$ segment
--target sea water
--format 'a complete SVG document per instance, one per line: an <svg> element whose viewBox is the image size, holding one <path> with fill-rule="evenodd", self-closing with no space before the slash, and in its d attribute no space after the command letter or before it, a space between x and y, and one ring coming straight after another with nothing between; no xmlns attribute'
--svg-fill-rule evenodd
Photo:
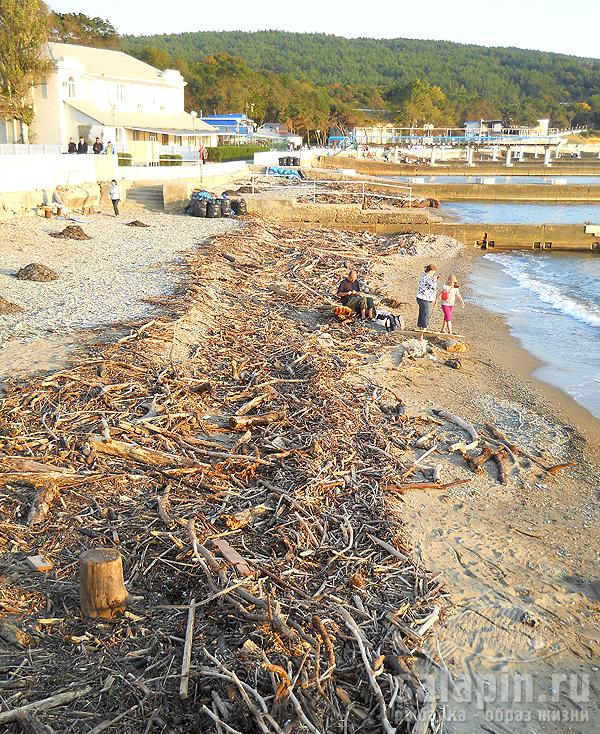
<svg viewBox="0 0 600 734"><path fill-rule="evenodd" d="M535 376L561 389L600 419L600 254L538 253L488 253L479 259L471 283L472 290L471 297L480 305L505 317L512 333L526 349L543 363L535 372Z"/></svg>
<svg viewBox="0 0 600 734"><path fill-rule="evenodd" d="M403 183L410 183L414 177L424 178L424 182L441 185L450 184L480 184L482 179L492 178L495 184L502 185L508 184L517 185L550 184L556 179L564 179L567 185L600 185L600 176L575 176L557 171L554 175L542 176L525 175L520 176L495 175L491 173L479 173L473 176L461 175L428 175L419 171L412 176L391 177Z"/></svg>
<svg viewBox="0 0 600 734"><path fill-rule="evenodd" d="M450 221L459 221L465 223L500 224L581 224L585 221L600 225L600 203L547 203L504 201L444 201L439 212ZM490 239L494 238L490 229Z"/></svg>

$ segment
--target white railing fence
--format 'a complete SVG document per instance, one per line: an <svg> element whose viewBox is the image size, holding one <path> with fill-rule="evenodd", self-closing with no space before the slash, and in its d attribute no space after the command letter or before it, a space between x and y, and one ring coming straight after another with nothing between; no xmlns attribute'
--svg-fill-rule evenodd
<svg viewBox="0 0 600 734"><path fill-rule="evenodd" d="M315 204L319 196L326 195L348 199L352 203L360 203L363 207L368 198L375 197L388 201L392 206L394 202L408 202L408 207L412 206L413 200L412 187L405 185L383 181L375 181L355 177L351 181L318 179L308 180L298 180L294 182L280 176L264 174L262 175L252 175L250 183L253 195L257 190L261 192L283 190L292 191L299 196L309 196ZM382 193L382 189L390 190L390 193Z"/></svg>

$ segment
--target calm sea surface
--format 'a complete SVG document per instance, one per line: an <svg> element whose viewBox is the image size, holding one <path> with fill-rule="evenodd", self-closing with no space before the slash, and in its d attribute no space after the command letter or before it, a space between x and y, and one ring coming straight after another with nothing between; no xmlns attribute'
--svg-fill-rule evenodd
<svg viewBox="0 0 600 734"><path fill-rule="evenodd" d="M523 185L532 184L552 184L553 180L557 179L564 180L566 185L574 185L578 184L589 185L596 185L600 184L600 176L567 176L563 174L558 173L547 176L505 176L495 175L487 176L480 174L476 176L458 175L422 175L394 177L399 181L409 184L412 178L424 178L425 183L442 184L462 184L467 183L474 184L478 184L482 183L482 179L491 180L493 179L496 184L519 184Z"/></svg>
<svg viewBox="0 0 600 734"><path fill-rule="evenodd" d="M600 225L600 203L563 203L559 204L545 203L504 201L444 201L439 211L447 220L467 223L512 224L582 224L587 221Z"/></svg>

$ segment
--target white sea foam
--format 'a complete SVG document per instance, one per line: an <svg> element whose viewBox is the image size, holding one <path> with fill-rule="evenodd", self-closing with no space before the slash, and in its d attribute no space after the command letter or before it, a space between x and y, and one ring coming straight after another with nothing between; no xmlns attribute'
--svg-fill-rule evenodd
<svg viewBox="0 0 600 734"><path fill-rule="evenodd" d="M546 280L539 280L526 271L531 267L531 262L526 262L515 256L507 256L490 254L486 256L501 266L504 272L514 279L523 288L534 295L542 302L549 305L556 310L582 323L600 329L600 309L592 305L586 304L562 293L559 287L550 283Z"/></svg>

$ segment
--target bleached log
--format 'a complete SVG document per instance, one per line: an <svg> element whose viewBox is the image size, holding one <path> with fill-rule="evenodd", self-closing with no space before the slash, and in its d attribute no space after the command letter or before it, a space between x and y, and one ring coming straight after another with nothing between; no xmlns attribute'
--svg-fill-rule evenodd
<svg viewBox="0 0 600 734"><path fill-rule="evenodd" d="M151 466L164 467L193 468L203 469L208 465L197 462L184 456L175 455L160 451L144 448L137 445L113 439L106 441L101 436L94 436L89 441L90 448L97 453L116 457Z"/></svg>
<svg viewBox="0 0 600 734"><path fill-rule="evenodd" d="M79 689L68 691L37 701L15 708L0 713L0 724L4 724L8 722L16 720L23 712L42 711L46 710L70 703L72 701L82 697L93 690L91 685Z"/></svg>
<svg viewBox="0 0 600 734"><path fill-rule="evenodd" d="M42 522L45 518L52 504L59 494L60 490L58 484L53 481L40 482L35 495L27 518L27 525L31 527Z"/></svg>
<svg viewBox="0 0 600 734"><path fill-rule="evenodd" d="M464 430L471 438L471 444L467 445L466 448L468 450L476 448L479 442L479 434L472 425L459 417L447 411L441 410L435 410L434 412L442 418L456 425Z"/></svg>

